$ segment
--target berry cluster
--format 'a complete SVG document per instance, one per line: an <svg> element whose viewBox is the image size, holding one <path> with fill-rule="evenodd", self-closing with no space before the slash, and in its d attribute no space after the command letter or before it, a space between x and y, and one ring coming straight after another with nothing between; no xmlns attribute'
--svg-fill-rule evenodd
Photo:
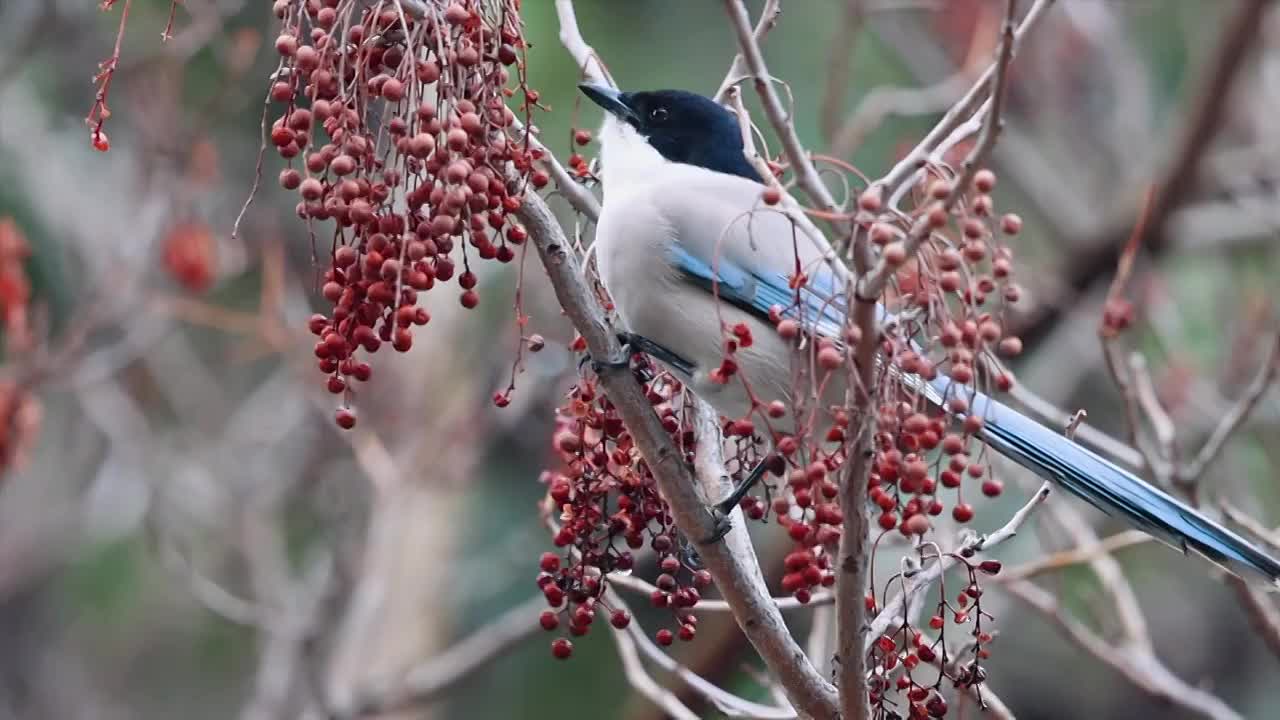
<svg viewBox="0 0 1280 720"><path fill-rule="evenodd" d="M547 518L556 529L553 541L562 554L547 552L541 557L538 584L551 608L540 616L541 627L553 632L566 617L571 636L586 635L598 610L608 611L611 625L624 629L631 621L625 610L607 608L604 598L609 572L630 572L637 562L633 552L648 546L657 554L659 572L650 599L652 607L670 610L674 627L657 629L653 637L659 645L671 645L677 637L687 642L695 637L698 619L693 611L712 578L706 570L690 567L682 557L672 517L658 491L654 478L634 447L632 438L608 400L602 396L593 380L581 379L560 409L553 445L564 465L561 471L544 473L542 480L547 486ZM679 446L687 448L686 460L692 461L693 436L686 418L673 407L672 400L682 392L680 386L665 375L654 378L646 366L636 366L637 375L647 382L648 396L664 426ZM572 642L562 637L551 645L554 656L566 659L572 652Z"/></svg>
<svg viewBox="0 0 1280 720"><path fill-rule="evenodd" d="M906 717L916 720L945 717L949 708L941 692L944 681L949 679L955 687L971 687L983 683L987 674L980 663L991 655L988 646L994 638L982 628L982 620L992 618L980 607L983 590L979 581L981 575L996 575L1001 569L1001 563L992 560L971 563L972 549L967 548L959 554L949 556L959 562L967 572L968 581L953 604L948 602L944 584L935 614L929 619L929 627L938 636L932 640L905 622L895 632L878 637L867 655L872 670L869 699L878 717L901 717L902 713L896 711L893 691L905 695L908 704ZM970 640L958 656L951 656L946 641L947 614L956 626L971 625ZM918 669L921 662L938 666L936 673L929 682L922 681ZM889 679L900 667L902 672L893 681ZM896 576L889 584L893 585L901 576Z"/></svg>
<svg viewBox="0 0 1280 720"><path fill-rule="evenodd" d="M274 46L283 59L269 98L284 106L270 128L270 142L289 164L279 175L280 185L299 194L297 213L313 229L317 221L333 220L333 230L320 292L334 310L312 317L309 328L319 338L314 353L331 392L345 396L335 420L343 428L353 427L357 418L349 406L352 380L367 381L372 371L356 352L373 353L385 342L401 353L413 346L413 328L429 323L427 310L416 306L419 294L455 279L460 289L459 302L468 309L478 306L477 277L471 266L477 260L513 261L527 234L514 216L537 153L517 136L515 115L506 102L519 89L525 118L537 104L537 93L524 84L523 38L517 0L429 2L425 18L403 13L397 3L368 4L351 0L275 0L274 10L284 27Z"/></svg>
<svg viewBox="0 0 1280 720"><path fill-rule="evenodd" d="M1021 232L1021 220L1013 213L996 217L991 194L997 179L990 170L982 170L975 174L968 202L958 202L950 213L943 209L942 200L954 192L950 180L934 179L917 199L917 214L926 216L930 232L913 257L897 259L895 253L904 253L903 237L912 218L891 221L879 213L878 196L866 195L860 200L861 218L869 239L897 271L885 304L901 321L895 333L885 336L881 352L902 374L890 373L889 378L917 377L930 381L943 372L956 382L943 410L931 409L918 394L904 392L881 403L877 409L876 450L869 487L870 499L880 508L879 526L887 531L896 528L904 535L922 535L930 529L929 518L946 510L938 489L956 490L950 513L954 521L967 524L976 514L973 505L964 499L965 477L989 498L1003 493L1003 483L993 476L983 448L973 437L983 428L983 417L970 415L967 389L1009 391L1014 378L993 361L997 355L1014 356L1022 351L1021 339L1005 333L1007 307L1018 300L1021 291L1013 279L1011 248L996 241L997 234L1009 237ZM923 347L908 338L925 339Z"/></svg>
<svg viewBox="0 0 1280 720"><path fill-rule="evenodd" d="M964 499L964 486L974 484L987 498L1001 495L1004 484L992 475L983 447L974 439L983 427L983 417L969 414L968 389L1011 389L1013 377L988 360L1021 352L1021 340L1004 332L1005 311L1021 294L1012 277L1012 252L995 237L1017 235L1022 223L1016 215L995 216L991 194L997 177L984 169L975 174L970 197L947 211L941 202L953 192L951 182L937 178L917 189L915 215L883 213L879 196L869 192L860 199L856 222L863 241L872 244L895 272L883 302L900 321L884 330L880 345L886 363L877 384L876 425L868 493L882 531L896 530L908 538L923 536L933 527L930 519L949 509L954 521L965 524L974 518L975 507ZM816 587L833 584L829 555L839 540L845 511L837 505L839 471L850 449L852 419L848 408L821 408L827 429L821 437L778 436L767 428L770 421L800 410L777 398L755 398L753 414L727 423L726 434L750 443L760 426L775 437L772 473L787 480L783 486L766 486L766 498L747 496L741 504L748 516L759 520L771 511L797 545L788 557L782 588L805 603ZM769 315L779 336L809 350L803 361L818 372L813 385L820 387L831 373L850 371L847 355L861 338L857 327L846 329L843 348L831 338L811 339L804 322L793 317L790 308L775 306ZM711 377L721 382L739 381L735 353L754 342L747 326L725 327L724 358ZM933 379L945 371L956 382L944 408L931 407L909 378ZM929 236L909 258L904 239L921 216L928 221ZM776 187L761 191L766 206L779 202ZM792 395L799 400L813 395L808 386L795 388ZM946 503L942 492L955 491L955 502ZM803 286L801 275L792 281Z"/></svg>

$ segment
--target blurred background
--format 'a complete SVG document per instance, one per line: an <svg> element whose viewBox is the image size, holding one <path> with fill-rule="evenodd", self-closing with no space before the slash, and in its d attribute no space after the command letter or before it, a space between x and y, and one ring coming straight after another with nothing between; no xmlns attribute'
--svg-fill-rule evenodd
<svg viewBox="0 0 1280 720"><path fill-rule="evenodd" d="M510 407L494 408L492 394L506 387L520 341L512 305L519 262L481 278L481 307L466 313L449 292L429 294L432 321L409 354L380 353L357 403L361 423L347 434L333 426L334 401L315 368L305 319L318 309L314 245L276 179L281 161L264 157L261 186L232 233L256 179L262 105L278 32L268 2L185 0L167 45L160 42L170 2L135 0L111 94L110 153L95 152L85 126L97 63L110 56L119 17L89 0L0 1L0 298L4 357L0 402L0 718L324 718L317 696L346 701L426 663L438 686L419 703L380 718L663 718L662 712L629 688L607 631L582 638L568 664L552 660L537 622L536 557L551 545L537 513L555 408L573 381L570 334L534 258L522 270L523 305L547 349L524 355ZM994 155L998 206L1026 221L1015 251L1024 295L1016 322L1027 349L1014 367L1023 385L1121 439L1128 437L1120 396L1108 377L1097 332L1115 259L1156 186L1130 291L1136 317L1121 346L1144 352L1155 391L1191 457L1252 378L1280 321L1280 9L1237 23L1249 0L1061 0L1018 50L1002 138ZM791 0L764 47L772 71L789 86L804 141L877 177L919 139L991 59L1003 2L983 0L865 0ZM1150 543L1117 551L1167 669L1252 718L1275 717L1279 665L1230 591L1201 564ZM988 668L991 685L1021 718L1140 717L1164 708L1063 637L1051 620L996 589L988 601L999 633ZM714 93L737 49L719 3L678 0L579 0L580 27L624 89L674 87ZM1228 499L1267 529L1280 523L1280 391L1270 390L1200 483L1202 503ZM600 118L577 99L578 70L559 43L552 1L524 0L530 82L551 110L538 120L547 146L568 156L573 127L593 128ZM701 675L747 697L760 698L755 657L727 616L706 613L697 641L674 651ZM1114 618L1087 612L1104 592L1083 566L1051 575L1041 585L1106 639L1115 637ZM431 660L478 628L497 628L501 651L472 666L445 654L461 677L441 679ZM1040 520L999 554L1010 565L1071 543ZM1035 484L1008 469L1014 491L979 506L979 529L1001 526ZM778 568L787 543L771 524L756 532L766 568ZM1117 531L1100 514L1078 508L1101 536ZM801 633L811 621L803 611L787 615ZM688 699L707 718L715 709Z"/></svg>

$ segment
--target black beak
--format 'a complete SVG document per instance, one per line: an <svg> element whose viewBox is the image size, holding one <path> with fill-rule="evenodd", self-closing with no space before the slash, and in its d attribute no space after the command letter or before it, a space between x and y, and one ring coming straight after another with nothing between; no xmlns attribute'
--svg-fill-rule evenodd
<svg viewBox="0 0 1280 720"><path fill-rule="evenodd" d="M580 83L579 88L589 99L609 113L621 120L633 125L637 125L639 121L638 115L626 103L623 98L623 93L616 89L602 85L590 83Z"/></svg>

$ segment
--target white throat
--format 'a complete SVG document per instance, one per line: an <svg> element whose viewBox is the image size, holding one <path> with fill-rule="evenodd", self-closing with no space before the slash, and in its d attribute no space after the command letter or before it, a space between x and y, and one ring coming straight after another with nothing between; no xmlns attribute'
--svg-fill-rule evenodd
<svg viewBox="0 0 1280 720"><path fill-rule="evenodd" d="M601 147L601 159L605 193L652 179L656 171L670 163L637 132L634 127L607 114L599 135Z"/></svg>

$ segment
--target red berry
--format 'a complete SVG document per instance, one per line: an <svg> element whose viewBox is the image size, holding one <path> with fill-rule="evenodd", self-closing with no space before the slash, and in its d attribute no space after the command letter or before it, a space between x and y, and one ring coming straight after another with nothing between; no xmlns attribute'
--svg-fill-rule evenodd
<svg viewBox="0 0 1280 720"><path fill-rule="evenodd" d="M387 100L391 102L398 102L404 97L404 87L402 82L395 78L388 78L382 85L381 92L382 96Z"/></svg>
<svg viewBox="0 0 1280 720"><path fill-rule="evenodd" d="M572 642L566 638L559 638L552 642L551 648L553 656L558 659L567 659L572 655L573 649Z"/></svg>
<svg viewBox="0 0 1280 720"><path fill-rule="evenodd" d="M540 559L540 569L549 573L557 571L560 567L561 562L559 556L554 553L548 552L544 552Z"/></svg>
<svg viewBox="0 0 1280 720"><path fill-rule="evenodd" d="M350 408L341 408L336 411L335 419L338 426L343 429L350 429L354 427L356 423L356 415Z"/></svg>
<svg viewBox="0 0 1280 720"><path fill-rule="evenodd" d="M540 614L539 621L541 626L544 630L551 631L555 630L559 625L559 620L558 615L555 611L549 610L545 610Z"/></svg>
<svg viewBox="0 0 1280 720"><path fill-rule="evenodd" d="M996 182L996 177L995 173L985 168L978 171L974 176L973 182L975 189L982 193L989 193L994 189Z"/></svg>

